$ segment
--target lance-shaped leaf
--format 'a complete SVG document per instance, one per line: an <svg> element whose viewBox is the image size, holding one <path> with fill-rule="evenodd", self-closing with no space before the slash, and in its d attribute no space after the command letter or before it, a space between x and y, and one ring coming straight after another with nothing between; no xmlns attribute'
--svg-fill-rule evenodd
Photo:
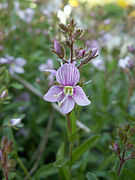
<svg viewBox="0 0 135 180"><path fill-rule="evenodd" d="M86 175L87 179L90 180L99 180L95 174L88 172Z"/></svg>
<svg viewBox="0 0 135 180"><path fill-rule="evenodd" d="M73 151L72 157L72 161L68 161L67 164L67 165L71 164L77 160L87 151L95 145L100 136L101 135L96 135L92 137L87 140L77 148Z"/></svg>

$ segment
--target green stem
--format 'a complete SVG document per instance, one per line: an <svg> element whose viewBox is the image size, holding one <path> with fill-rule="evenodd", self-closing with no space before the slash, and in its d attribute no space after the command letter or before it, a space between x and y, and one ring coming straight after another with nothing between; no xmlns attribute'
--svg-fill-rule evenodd
<svg viewBox="0 0 135 180"><path fill-rule="evenodd" d="M17 155L16 159L18 163L24 172L26 176L27 176L29 180L33 180L32 179L29 174L29 173L24 165L18 156Z"/></svg>
<svg viewBox="0 0 135 180"><path fill-rule="evenodd" d="M28 171L20 159L17 152L17 146L14 136L11 126L10 129L10 136L14 143L15 147L15 157L18 163L27 177L28 177L29 180L33 180L32 179L30 176Z"/></svg>
<svg viewBox="0 0 135 180"><path fill-rule="evenodd" d="M70 113L68 113L66 117L67 124L68 128L68 132L70 136L72 133L72 129L70 119ZM72 161L72 155L73 147L73 143L70 142L69 149L69 153L70 161ZM71 180L71 169L72 165L69 165L69 176Z"/></svg>

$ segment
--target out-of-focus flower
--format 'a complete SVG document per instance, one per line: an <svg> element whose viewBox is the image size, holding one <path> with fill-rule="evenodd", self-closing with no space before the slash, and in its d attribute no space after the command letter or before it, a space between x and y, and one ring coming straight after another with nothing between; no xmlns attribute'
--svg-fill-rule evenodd
<svg viewBox="0 0 135 180"><path fill-rule="evenodd" d="M35 33L38 34L42 33L41 32L41 29L36 29Z"/></svg>
<svg viewBox="0 0 135 180"><path fill-rule="evenodd" d="M54 66L53 68L53 60L52 59L48 59L46 63L45 64L41 64L39 67L39 70L42 72L46 72L50 70L53 70ZM52 85L54 81L54 75L52 73L48 75L49 86L50 85Z"/></svg>
<svg viewBox="0 0 135 180"><path fill-rule="evenodd" d="M21 94L15 98L15 102L23 101L28 102L30 101L30 97L29 93L25 92Z"/></svg>
<svg viewBox="0 0 135 180"><path fill-rule="evenodd" d="M126 56L125 58L119 60L118 62L118 66L123 69L128 68L132 68L134 64L133 61L130 56Z"/></svg>
<svg viewBox="0 0 135 180"><path fill-rule="evenodd" d="M45 72L47 70L52 70L53 68L53 60L52 59L48 59L46 63L45 64L41 64L39 67L39 69L41 72Z"/></svg>
<svg viewBox="0 0 135 180"><path fill-rule="evenodd" d="M99 70L104 71L105 69L105 65L103 59L100 57L97 58L91 61L92 65L98 69Z"/></svg>
<svg viewBox="0 0 135 180"><path fill-rule="evenodd" d="M133 46L131 45L128 46L128 51L133 54L135 53L135 50Z"/></svg>
<svg viewBox="0 0 135 180"><path fill-rule="evenodd" d="M2 45L0 45L0 51L2 51L4 49Z"/></svg>
<svg viewBox="0 0 135 180"><path fill-rule="evenodd" d="M77 0L69 0L69 4L73 7L75 7L79 6L79 1Z"/></svg>
<svg viewBox="0 0 135 180"><path fill-rule="evenodd" d="M51 102L58 102L61 113L66 114L72 111L76 103L81 106L85 106L90 104L91 103L86 96L83 90L80 86L76 85L79 82L80 76L79 70L75 67L75 65L70 63L66 63L56 71L56 79L59 84L60 85L55 85L50 88L48 92L43 96L44 100Z"/></svg>
<svg viewBox="0 0 135 180"><path fill-rule="evenodd" d="M121 37L119 36L114 35L110 33L105 33L99 40L99 44L102 46L106 46L107 47L109 51L111 51L115 48L119 47L121 43Z"/></svg>
<svg viewBox="0 0 135 180"><path fill-rule="evenodd" d="M128 2L124 0L117 0L117 4L123 8L126 8L128 4Z"/></svg>
<svg viewBox="0 0 135 180"><path fill-rule="evenodd" d="M28 23L30 23L32 20L35 13L35 12L32 8L28 8L24 10L22 10L20 9L20 5L18 1L15 1L14 3L14 7L17 15L24 21Z"/></svg>
<svg viewBox="0 0 135 180"><path fill-rule="evenodd" d="M20 74L24 73L24 71L23 67L26 63L26 60L20 57L16 58L15 58L12 56L6 55L5 58L0 58L0 64L9 64L9 71L11 74L15 73L19 73Z"/></svg>
<svg viewBox="0 0 135 180"><path fill-rule="evenodd" d="M70 5L67 5L65 6L63 12L62 10L58 10L57 15L58 19L59 17L60 23L66 24L66 21L70 16L72 9Z"/></svg>
<svg viewBox="0 0 135 180"><path fill-rule="evenodd" d="M8 7L8 3L0 3L0 9L6 9Z"/></svg>
<svg viewBox="0 0 135 180"><path fill-rule="evenodd" d="M5 90L0 94L0 98L5 98L7 95L7 90Z"/></svg>
<svg viewBox="0 0 135 180"><path fill-rule="evenodd" d="M107 25L111 23L111 20L110 19L106 19L105 21L104 19L104 24Z"/></svg>
<svg viewBox="0 0 135 180"><path fill-rule="evenodd" d="M14 118L10 120L11 127L12 126L16 126L20 124L21 122L21 118Z"/></svg>
<svg viewBox="0 0 135 180"><path fill-rule="evenodd" d="M53 0L49 1L47 2L49 3L45 2L45 6L42 6L41 8L41 12L51 20L50 17L51 19L51 14L54 13L58 13L56 12L60 9L62 1L63 0Z"/></svg>

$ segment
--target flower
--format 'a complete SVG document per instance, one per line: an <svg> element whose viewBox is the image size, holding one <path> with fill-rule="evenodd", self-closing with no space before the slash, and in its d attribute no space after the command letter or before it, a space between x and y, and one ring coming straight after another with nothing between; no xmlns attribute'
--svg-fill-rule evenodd
<svg viewBox="0 0 135 180"><path fill-rule="evenodd" d="M44 64L40 64L39 69L41 72L45 72L49 71L50 73L50 69L52 72L53 68L53 60L52 59L48 59L46 63ZM47 80L48 78L49 84L50 85L52 85L54 81L54 76L51 72L51 74L49 74Z"/></svg>
<svg viewBox="0 0 135 180"><path fill-rule="evenodd" d="M14 118L10 120L10 124L13 126L16 126L20 124L21 122L21 118Z"/></svg>
<svg viewBox="0 0 135 180"><path fill-rule="evenodd" d="M50 102L58 102L59 107L62 114L66 114L72 111L75 105L75 103L81 106L85 106L90 104L91 103L86 96L82 88L76 84L79 82L80 76L79 70L78 70L74 64L70 63L67 64L67 63L62 66L56 71L55 70L56 79L59 84L60 85L55 85L51 87L47 93L43 96L43 99ZM54 71L53 72L54 74Z"/></svg>
<svg viewBox="0 0 135 180"><path fill-rule="evenodd" d="M92 61L91 60L92 65L98 69L99 70L104 71L105 69L105 65L103 59L100 57L97 58Z"/></svg>
<svg viewBox="0 0 135 180"><path fill-rule="evenodd" d="M132 68L134 64L132 59L128 56L127 56L124 58L119 60L118 65L119 67L123 69L128 68Z"/></svg>
<svg viewBox="0 0 135 180"><path fill-rule="evenodd" d="M15 58L12 56L6 55L5 58L0 58L0 64L9 64L10 65L9 70L10 73L12 74L16 73L23 74L24 72L23 66L26 64L26 60L20 57L16 58Z"/></svg>
<svg viewBox="0 0 135 180"><path fill-rule="evenodd" d="M59 17L60 23L66 24L66 21L70 16L72 9L70 5L65 5L67 6L64 6L63 12L62 10L58 10L57 15L58 19Z"/></svg>
<svg viewBox="0 0 135 180"><path fill-rule="evenodd" d="M14 8L16 12L16 13L20 18L21 19L26 22L29 23L31 23L32 20L35 13L36 12L32 9L30 8L24 9L26 10L21 10L20 7L20 5L18 1L15 1L14 4Z"/></svg>

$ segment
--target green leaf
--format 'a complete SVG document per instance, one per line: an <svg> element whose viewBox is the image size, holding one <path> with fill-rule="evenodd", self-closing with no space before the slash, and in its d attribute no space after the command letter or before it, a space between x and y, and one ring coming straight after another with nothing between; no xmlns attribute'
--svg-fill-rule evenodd
<svg viewBox="0 0 135 180"><path fill-rule="evenodd" d="M108 173L110 177L110 180L118 180L118 176L117 176L116 172L112 171L108 171L110 172Z"/></svg>
<svg viewBox="0 0 135 180"><path fill-rule="evenodd" d="M16 173L15 172L11 172L9 176L9 179L11 180L15 179L16 175Z"/></svg>
<svg viewBox="0 0 135 180"><path fill-rule="evenodd" d="M88 172L86 175L87 179L90 180L99 180L95 174Z"/></svg>
<svg viewBox="0 0 135 180"><path fill-rule="evenodd" d="M11 85L12 87L19 90L23 89L23 85L19 83L15 82L14 81Z"/></svg>
<svg viewBox="0 0 135 180"><path fill-rule="evenodd" d="M57 160L64 158L64 143L62 143L57 152L56 159Z"/></svg>
<svg viewBox="0 0 135 180"><path fill-rule="evenodd" d="M129 115L127 115L126 118L131 121L135 122L135 117L133 117Z"/></svg>
<svg viewBox="0 0 135 180"><path fill-rule="evenodd" d="M135 179L135 175L134 171L129 169L123 168L123 169L120 175L120 180L134 180Z"/></svg>
<svg viewBox="0 0 135 180"><path fill-rule="evenodd" d="M35 177L34 180L38 180L42 178L44 178L51 175L58 173L58 169L53 166L53 163L51 163L49 164L44 166L38 169L34 177Z"/></svg>
<svg viewBox="0 0 135 180"><path fill-rule="evenodd" d="M71 113L71 123L72 129L72 133L75 133L77 131L76 120L75 112L73 110Z"/></svg>
<svg viewBox="0 0 135 180"><path fill-rule="evenodd" d="M77 138L78 137L78 133L80 129L77 129L75 132L70 135L69 136L69 140L70 142L74 142Z"/></svg>
<svg viewBox="0 0 135 180"><path fill-rule="evenodd" d="M57 161L53 163L54 167L55 167L59 168L63 166L67 163L67 159L62 158L62 159L55 160Z"/></svg>
<svg viewBox="0 0 135 180"><path fill-rule="evenodd" d="M72 162L70 161L67 163L72 163L77 160L87 151L92 147L94 146L97 140L100 136L101 135L96 135L87 140L81 145L73 151L72 158Z"/></svg>

